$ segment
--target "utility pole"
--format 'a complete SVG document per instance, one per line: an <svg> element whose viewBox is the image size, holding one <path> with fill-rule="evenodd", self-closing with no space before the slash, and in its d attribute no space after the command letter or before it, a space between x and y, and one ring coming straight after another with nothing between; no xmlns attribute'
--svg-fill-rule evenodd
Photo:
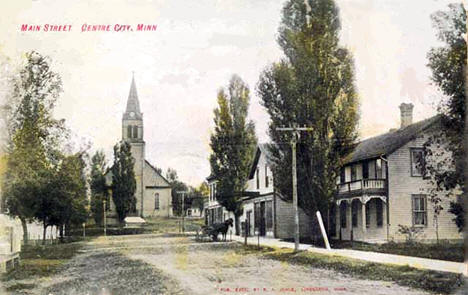
<svg viewBox="0 0 468 295"><path fill-rule="evenodd" d="M103 218L104 232L104 236L106 236L106 200L103 200Z"/></svg>
<svg viewBox="0 0 468 295"><path fill-rule="evenodd" d="M184 203L185 205L184 200L185 194L189 193L187 192L189 191L177 191L177 194L181 194L182 196L182 231L184 234L185 230L185 225L184 221L185 213L184 206L185 208Z"/></svg>
<svg viewBox="0 0 468 295"><path fill-rule="evenodd" d="M310 127L298 127L294 124L293 127L280 127L276 128L276 131L281 131L292 132L292 136L290 142L292 150L292 174L293 196L294 218L295 227L294 234L295 248L293 249L297 252L299 249L299 238L300 234L299 227L299 212L298 207L297 184L297 180L296 145L298 140L300 136L300 131L310 131L314 130Z"/></svg>

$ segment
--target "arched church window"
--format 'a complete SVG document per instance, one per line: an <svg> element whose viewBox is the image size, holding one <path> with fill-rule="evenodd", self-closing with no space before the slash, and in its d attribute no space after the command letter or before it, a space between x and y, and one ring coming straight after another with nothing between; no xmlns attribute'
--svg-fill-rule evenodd
<svg viewBox="0 0 468 295"><path fill-rule="evenodd" d="M156 193L155 196L155 210L161 209L160 208L159 193Z"/></svg>
<svg viewBox="0 0 468 295"><path fill-rule="evenodd" d="M132 138L132 126L129 125L127 128L127 138Z"/></svg>
<svg viewBox="0 0 468 295"><path fill-rule="evenodd" d="M133 138L138 138L138 126L133 126Z"/></svg>

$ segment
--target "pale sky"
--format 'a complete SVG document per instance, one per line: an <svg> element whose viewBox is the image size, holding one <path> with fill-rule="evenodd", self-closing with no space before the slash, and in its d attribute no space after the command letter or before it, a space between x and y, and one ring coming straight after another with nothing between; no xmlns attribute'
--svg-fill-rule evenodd
<svg viewBox="0 0 468 295"><path fill-rule="evenodd" d="M283 55L276 42L277 31L281 18L281 9L285 1L263 0L203 0L193 1L171 0L62 1L40 0L33 1L17 0L3 3L0 21L0 57L9 57L13 63L20 59L23 52L35 50L53 59L53 69L62 76L64 89L55 112L56 118L65 118L76 139L90 141L93 150L104 149L110 158L112 147L121 137L121 122L134 70L141 110L144 114L146 157L151 163L165 170L169 167L175 168L181 180L196 186L209 175L209 139L213 124L213 110L216 106L216 91L227 84L231 75L237 73L251 88L250 118L255 121L257 134L261 142L268 142L267 127L269 118L259 101L255 89L260 72L269 64L278 60ZM360 136L364 138L382 133L399 126L399 103L413 102L415 122L433 115L440 95L430 83L426 55L430 48L438 45L430 19L432 12L445 9L450 1L432 0L337 0L342 22L342 42L354 55L357 87L361 109ZM140 23L158 25L157 30L148 32L81 32L82 24L105 25L126 24L136 27ZM21 24L42 25L72 25L71 32L21 32Z"/></svg>

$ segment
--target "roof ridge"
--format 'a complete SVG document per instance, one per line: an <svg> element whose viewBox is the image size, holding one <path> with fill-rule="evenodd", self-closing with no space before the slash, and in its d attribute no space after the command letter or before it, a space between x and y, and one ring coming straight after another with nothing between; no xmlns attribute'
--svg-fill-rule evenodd
<svg viewBox="0 0 468 295"><path fill-rule="evenodd" d="M414 139L417 135L430 127L440 119L440 115L436 115L391 132L387 132L358 142L352 152L346 157L345 162L347 164L390 154L408 142Z"/></svg>

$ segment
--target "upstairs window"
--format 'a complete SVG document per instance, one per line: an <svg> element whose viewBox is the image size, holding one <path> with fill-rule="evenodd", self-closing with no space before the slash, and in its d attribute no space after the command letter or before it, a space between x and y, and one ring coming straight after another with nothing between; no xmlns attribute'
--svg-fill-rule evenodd
<svg viewBox="0 0 468 295"><path fill-rule="evenodd" d="M259 173L259 169L257 166L256 173L256 188L259 189L260 187L260 182Z"/></svg>
<svg viewBox="0 0 468 295"><path fill-rule="evenodd" d="M376 177L377 179L381 179L383 176L382 160L380 159L376 159L375 165L376 173Z"/></svg>
<svg viewBox="0 0 468 295"><path fill-rule="evenodd" d="M265 187L268 188L269 186L268 172L268 168L266 164L265 167Z"/></svg>
<svg viewBox="0 0 468 295"><path fill-rule="evenodd" d="M340 170L340 183L345 183L346 181L345 173L345 169L343 166Z"/></svg>
<svg viewBox="0 0 468 295"><path fill-rule="evenodd" d="M356 167L357 169L356 165L352 165L351 168L351 181L353 181L357 180L357 171Z"/></svg>
<svg viewBox="0 0 468 295"><path fill-rule="evenodd" d="M411 176L418 177L419 177L423 176L424 166L425 166L424 157L424 153L422 148L412 148L410 149L411 157Z"/></svg>
<svg viewBox="0 0 468 295"><path fill-rule="evenodd" d="M218 199L216 197L217 191L217 187L215 182L213 185L213 200L214 200Z"/></svg>
<svg viewBox="0 0 468 295"><path fill-rule="evenodd" d="M138 138L138 127L137 126L133 126L133 138Z"/></svg>
<svg viewBox="0 0 468 295"><path fill-rule="evenodd" d="M365 161L363 162L362 163L362 169L363 179L368 179L369 177L369 168L368 163L369 162Z"/></svg>

